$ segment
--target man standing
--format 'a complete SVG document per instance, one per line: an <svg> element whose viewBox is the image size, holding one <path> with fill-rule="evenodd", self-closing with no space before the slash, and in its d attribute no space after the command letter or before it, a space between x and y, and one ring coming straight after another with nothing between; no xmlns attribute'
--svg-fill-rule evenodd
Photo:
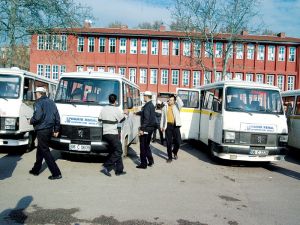
<svg viewBox="0 0 300 225"><path fill-rule="evenodd" d="M103 164L103 168L101 172L110 177L111 176L110 172L115 166L115 173L117 176L127 174L123 170L124 168L122 158L122 145L119 138L117 125L125 120L124 116L120 109L116 107L116 103L117 97L115 94L110 94L108 99L110 104L102 108L99 118L103 124L103 140L107 142L110 150L110 155L106 162Z"/></svg>
<svg viewBox="0 0 300 225"><path fill-rule="evenodd" d="M142 110L136 114L141 116L141 126L139 131L140 143L140 161L141 161L140 165L136 166L136 168L142 169L146 169L148 165L149 166L151 167L154 163L154 162L150 146L151 137L156 125L155 110L155 108L151 100L152 98L152 94L149 90L144 93L144 100L146 103L142 108ZM148 164L147 162L148 159Z"/></svg>
<svg viewBox="0 0 300 225"><path fill-rule="evenodd" d="M60 117L55 103L46 96L46 92L45 88L41 87L37 87L36 92L35 90L36 96L36 101L34 105L34 111L33 116L30 120L30 124L34 126L37 136L38 143L36 155L36 161L33 167L29 172L31 174L36 176L39 175L42 165L43 158L44 159L52 175L47 178L53 180L62 178L61 173L50 151L49 146L50 141L52 134L57 137L59 133L60 123Z"/></svg>
<svg viewBox="0 0 300 225"><path fill-rule="evenodd" d="M174 155L174 160L178 159L178 151L180 146L181 140L180 125L181 127L180 110L183 105L183 103L179 96L171 95L169 98L168 103L162 110L161 125L160 123L161 131L163 132L165 131L166 140L167 144L168 159L167 160L168 163L172 162L172 152ZM173 146L174 143L174 148Z"/></svg>

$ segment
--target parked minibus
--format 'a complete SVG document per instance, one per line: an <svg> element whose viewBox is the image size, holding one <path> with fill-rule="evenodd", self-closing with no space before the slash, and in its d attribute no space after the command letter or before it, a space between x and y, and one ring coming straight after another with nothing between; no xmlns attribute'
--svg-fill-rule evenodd
<svg viewBox="0 0 300 225"><path fill-rule="evenodd" d="M286 91L282 93L283 102L286 112L288 127L288 132L289 136L288 143L289 146L295 149L300 150L300 98L300 89L296 90L288 91Z"/></svg>
<svg viewBox="0 0 300 225"><path fill-rule="evenodd" d="M61 127L60 136L51 140L51 146L56 149L64 152L90 154L98 154L107 155L109 152L107 143L102 140L102 122L98 120L101 111L104 106L109 104L108 96L113 93L117 95L117 107L123 110L128 108L129 114L125 121L118 125L119 133L124 155L126 155L129 144L138 140L138 129L140 125L140 118L134 112L140 110L141 103L140 98L140 91L137 85L120 75L106 72L74 72L72 73L64 73L60 78L56 95L55 100L61 119Z"/></svg>
<svg viewBox="0 0 300 225"><path fill-rule="evenodd" d="M286 149L288 138L287 120L284 113L280 91L277 87L268 85L251 82L231 80L232 81L223 81L202 86L198 89L190 89L180 88L176 91L183 101L184 105L181 111L182 126L181 131L183 139L194 139L199 140L208 146L213 157L231 160L254 161L274 161L283 160L286 153Z"/></svg>
<svg viewBox="0 0 300 225"><path fill-rule="evenodd" d="M33 116L33 106L35 98L34 91L37 87L44 87L47 91L48 96L52 98L55 94L57 82L50 80L27 71L21 70L17 68L1 68L0 71L0 146L23 146L27 152L34 148L35 134L32 125L29 125L28 120Z"/></svg>

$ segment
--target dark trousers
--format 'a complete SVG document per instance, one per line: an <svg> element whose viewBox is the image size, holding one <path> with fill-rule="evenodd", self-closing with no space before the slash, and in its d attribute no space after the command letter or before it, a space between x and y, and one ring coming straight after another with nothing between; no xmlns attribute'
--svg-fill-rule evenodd
<svg viewBox="0 0 300 225"><path fill-rule="evenodd" d="M37 136L38 144L36 154L36 161L32 169L33 171L38 173L41 169L43 160L44 159L52 175L55 176L61 175L61 172L56 163L50 151L49 146L50 141L52 133L52 129L44 129L42 130L38 130L37 132Z"/></svg>
<svg viewBox="0 0 300 225"><path fill-rule="evenodd" d="M152 154L150 147L150 143L152 134L153 131L149 132L147 133L149 134L144 134L139 137L140 139L140 154L141 166L143 166L147 167L147 161L148 159L148 163L153 164L154 162Z"/></svg>
<svg viewBox="0 0 300 225"><path fill-rule="evenodd" d="M168 158L171 159L172 159L172 154L173 152L176 156L177 155L181 142L181 138L180 127L173 125L175 124L169 124L168 122L167 127L165 133L166 137L167 147ZM172 146L174 145L174 147ZM173 150L172 148L173 147Z"/></svg>
<svg viewBox="0 0 300 225"><path fill-rule="evenodd" d="M109 147L110 153L109 157L105 163L102 165L105 167L110 171L111 170L115 167L116 172L123 172L124 167L123 165L122 156L123 152L122 149L122 145L117 134L116 135L112 134L105 134L107 135L103 135L103 140L107 142Z"/></svg>
<svg viewBox="0 0 300 225"><path fill-rule="evenodd" d="M159 129L161 128L156 128L153 133L153 140L156 140L157 129L159 131L160 139L162 145L164 140L163 137L163 132Z"/></svg>

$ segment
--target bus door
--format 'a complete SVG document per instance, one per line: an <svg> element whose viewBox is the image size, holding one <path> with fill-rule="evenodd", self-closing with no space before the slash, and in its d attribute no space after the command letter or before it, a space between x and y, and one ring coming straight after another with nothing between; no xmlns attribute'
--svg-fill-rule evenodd
<svg viewBox="0 0 300 225"><path fill-rule="evenodd" d="M183 140L189 139L193 139L197 140L199 139L200 123L200 90L198 89L194 89L178 88L177 91L178 96L182 99L184 105L181 109L180 114L182 125L180 131L181 129L181 135Z"/></svg>

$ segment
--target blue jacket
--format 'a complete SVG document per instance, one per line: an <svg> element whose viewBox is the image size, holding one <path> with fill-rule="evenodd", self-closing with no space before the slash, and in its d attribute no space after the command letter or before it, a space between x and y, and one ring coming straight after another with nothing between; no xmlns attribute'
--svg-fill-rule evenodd
<svg viewBox="0 0 300 225"><path fill-rule="evenodd" d="M153 101L149 101L143 106L141 111L135 114L142 116L141 117L141 125L140 130L142 131L151 132L155 129L156 125L156 119L155 108L152 102Z"/></svg>
<svg viewBox="0 0 300 225"><path fill-rule="evenodd" d="M54 102L47 97L43 96L37 100L34 105L34 111L33 116L30 121L36 131L39 130L52 128L54 132L58 132L60 127L60 117L56 106Z"/></svg>

